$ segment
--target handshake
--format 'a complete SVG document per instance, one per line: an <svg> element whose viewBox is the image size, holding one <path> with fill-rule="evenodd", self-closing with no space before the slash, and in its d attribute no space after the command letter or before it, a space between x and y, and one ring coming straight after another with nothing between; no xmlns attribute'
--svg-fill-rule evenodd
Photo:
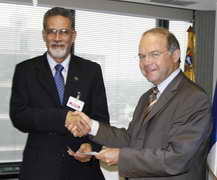
<svg viewBox="0 0 217 180"><path fill-rule="evenodd" d="M88 134L91 130L92 121L87 115L82 112L76 111L75 112L69 111L67 114L65 122L65 127L76 137L82 137Z"/></svg>
<svg viewBox="0 0 217 180"><path fill-rule="evenodd" d="M92 155L93 155L98 159L104 162L109 165L114 165L118 163L119 159L119 157L120 149L116 148L106 148L95 154L91 154L92 149L90 145L90 144L85 143L81 145L80 149L77 152L73 152L69 147L68 153L76 159L82 162L88 162L90 159ZM82 112L74 111L76 112L69 111L67 114L65 122L65 127L76 137L82 137L90 133L93 122L87 115Z"/></svg>

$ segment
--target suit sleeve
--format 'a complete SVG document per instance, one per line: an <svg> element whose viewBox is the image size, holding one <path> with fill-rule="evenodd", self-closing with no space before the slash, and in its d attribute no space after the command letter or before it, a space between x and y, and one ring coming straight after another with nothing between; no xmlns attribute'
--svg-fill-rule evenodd
<svg viewBox="0 0 217 180"><path fill-rule="evenodd" d="M67 111L63 109L59 108L37 108L29 105L31 104L28 91L27 81L26 66L25 67L21 64L20 64L16 66L12 84L12 92L10 102L10 117L14 126L21 131L24 132L32 133L36 132L47 133L60 133L58 134L68 133L67 129L64 127L64 123Z"/></svg>
<svg viewBox="0 0 217 180"><path fill-rule="evenodd" d="M144 102L143 103L144 99L142 95L142 97L140 97L139 101L135 109L133 116L133 120L131 121L127 130L124 128L118 128L108 125L109 124L100 123L100 125L97 133L96 136L91 136L91 138L92 140L108 147L116 148L120 148L127 147L129 146L132 133L132 132L134 128L134 124L135 124L137 119L136 115L140 114L141 108L139 107L143 106ZM108 138L109 137L111 138Z"/></svg>
<svg viewBox="0 0 217 180"><path fill-rule="evenodd" d="M120 152L119 162L118 164L119 168L119 172L121 176L130 177L154 177L171 176L181 174L189 171L191 167L193 161L197 158L203 158L208 146L208 141L211 130L210 105L207 96L200 92L195 92L198 94L193 97L188 97L184 100L179 99L181 103L179 105L174 111L173 122L170 129L168 133L168 139L166 145L158 148L145 148L139 149L128 147L122 148ZM158 120L161 120L160 116Z"/></svg>

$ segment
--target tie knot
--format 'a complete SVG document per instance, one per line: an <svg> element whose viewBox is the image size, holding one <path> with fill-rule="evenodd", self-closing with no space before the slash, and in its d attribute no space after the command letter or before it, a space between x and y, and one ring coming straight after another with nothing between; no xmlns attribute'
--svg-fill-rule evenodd
<svg viewBox="0 0 217 180"><path fill-rule="evenodd" d="M60 64L57 64L55 67L56 71L59 72L63 72L61 71L65 68Z"/></svg>
<svg viewBox="0 0 217 180"><path fill-rule="evenodd" d="M158 88L156 87L158 86L156 86L152 88L152 94L157 95L159 92Z"/></svg>
<svg viewBox="0 0 217 180"><path fill-rule="evenodd" d="M154 102L156 102L157 96L157 95L159 91L157 87L153 87L152 89L151 87L151 92L149 96L149 105L153 103Z"/></svg>

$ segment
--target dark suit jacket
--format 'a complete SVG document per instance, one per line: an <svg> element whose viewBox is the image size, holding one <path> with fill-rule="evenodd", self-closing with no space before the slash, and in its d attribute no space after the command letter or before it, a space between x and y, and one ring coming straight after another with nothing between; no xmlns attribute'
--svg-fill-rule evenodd
<svg viewBox="0 0 217 180"><path fill-rule="evenodd" d="M67 81L65 86L64 105L60 105L58 94L52 74L45 53L44 55L23 62L17 65L15 71L13 80L11 101L10 104L10 116L14 126L21 131L29 134L23 155L23 165L21 169L21 180L73 180L100 180L104 179L97 160L93 159L87 163L81 163L75 160L67 154L67 146L71 147L71 149L75 151L79 148L81 144L87 142L92 144L94 150L98 151L101 146L92 142L86 137L80 138L76 138L71 135L64 126L67 111L71 109L65 106L70 96L76 97L78 92L82 93L79 99L85 102L83 111L93 118L105 123L109 123L109 118L104 84L101 69L99 65L90 61L72 55L68 70Z"/></svg>
<svg viewBox="0 0 217 180"><path fill-rule="evenodd" d="M145 93L140 99L134 113L133 119L127 130L123 129L118 129L114 127L110 127L101 123L97 136L93 137L95 141L110 147L117 147L121 148L118 166L120 175L129 178L129 180L205 180L205 169L208 143L211 130L210 106L209 99L203 90L189 80L180 72L176 78L171 82L160 97L147 118L144 121L144 108L147 103L148 96L150 92Z"/></svg>

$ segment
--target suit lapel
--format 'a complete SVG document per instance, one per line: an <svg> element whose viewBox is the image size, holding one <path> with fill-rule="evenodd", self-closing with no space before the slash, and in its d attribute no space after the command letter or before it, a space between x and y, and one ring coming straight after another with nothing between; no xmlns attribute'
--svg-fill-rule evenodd
<svg viewBox="0 0 217 180"><path fill-rule="evenodd" d="M78 93L82 91L81 90L77 88L79 87L78 84L80 83L81 77L80 78L82 70L78 59L77 57L72 55L71 58L69 65L66 84L65 86L64 99L64 104L66 104L70 96L77 97Z"/></svg>
<svg viewBox="0 0 217 180"><path fill-rule="evenodd" d="M173 80L164 91L162 95L160 97L156 103L153 107L151 111L148 115L144 120L144 124L145 124L151 119L159 112L166 107L167 107L168 103L174 98L180 85L182 81L184 76L182 72L180 72Z"/></svg>
<svg viewBox="0 0 217 180"><path fill-rule="evenodd" d="M45 53L42 57L41 62L37 68L36 68L38 79L40 83L44 88L47 92L48 96L50 96L52 100L53 100L56 105L60 105L59 97L58 94L54 80L51 70L46 57L46 55Z"/></svg>
<svg viewBox="0 0 217 180"><path fill-rule="evenodd" d="M147 92L146 92L142 98L141 103L139 103L137 109L136 107L135 116L131 124L131 129L132 129L131 131L134 137L135 136L136 138L140 137L141 131L144 131L143 125L144 123L144 117L145 113L144 113L148 105L148 99L149 95L151 92L149 91Z"/></svg>

